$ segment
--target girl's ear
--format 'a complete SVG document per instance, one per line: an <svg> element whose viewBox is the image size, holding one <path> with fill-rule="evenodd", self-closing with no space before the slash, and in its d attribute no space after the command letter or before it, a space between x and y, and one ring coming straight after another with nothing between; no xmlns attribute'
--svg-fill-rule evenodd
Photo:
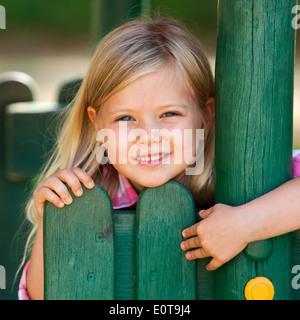
<svg viewBox="0 0 300 320"><path fill-rule="evenodd" d="M98 130L98 126L96 120L96 116L97 114L96 109L90 106L87 109L87 111L88 115L96 130L97 132Z"/></svg>
<svg viewBox="0 0 300 320"><path fill-rule="evenodd" d="M215 110L215 99L213 97L209 97L211 98L208 98L205 104L206 109L205 116L205 120L208 128L210 129L211 126L214 120Z"/></svg>

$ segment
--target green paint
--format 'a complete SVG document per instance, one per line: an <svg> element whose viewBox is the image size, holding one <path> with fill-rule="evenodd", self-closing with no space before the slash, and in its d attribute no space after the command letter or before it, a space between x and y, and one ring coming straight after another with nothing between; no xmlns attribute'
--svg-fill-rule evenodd
<svg viewBox="0 0 300 320"><path fill-rule="evenodd" d="M218 2L218 31L216 69L216 194L215 201L235 206L243 204L266 193L292 178L292 144L293 122L293 89L295 32L291 25L292 17L292 7L296 4L296 0L265 0L261 1L247 0L223 0ZM273 240L273 249L270 258L261 262L250 261L243 253L216 271L215 289L216 299L244 299L244 287L249 280L257 276L265 276L274 283L275 291L274 299L289 299L291 290L290 279L291 266L290 262L291 242L288 234ZM265 245L256 243L261 247Z"/></svg>
<svg viewBox="0 0 300 320"><path fill-rule="evenodd" d="M181 231L195 223L195 205L192 197L188 190L179 183L170 180L167 184L154 188L147 188L141 193L137 208L137 297L139 300L164 299L176 300L181 299L195 299L196 295L196 262L186 260L184 252L180 250L180 244L182 240Z"/></svg>
<svg viewBox="0 0 300 320"><path fill-rule="evenodd" d="M156 188L147 188L140 194L137 206L137 214L124 209L115 211L112 221L112 208L110 200L104 191L96 187L92 190L85 189L82 197L78 198L74 197L72 204L61 209L49 204L45 207L44 243L45 283L45 299L115 299L119 300L148 299L195 299L197 282L196 275L196 261L189 261L185 259L184 252L179 248L182 240L181 231L195 223L196 219L196 212L194 200L186 187L176 181L171 181L164 185ZM199 291L205 292L205 287L201 282ZM109 234L104 230L110 230Z"/></svg>
<svg viewBox="0 0 300 320"><path fill-rule="evenodd" d="M271 255L273 251L273 243L272 239L267 239L265 240L253 242L248 244L244 251L245 254L247 258L255 262L261 262L269 258Z"/></svg>
<svg viewBox="0 0 300 320"><path fill-rule="evenodd" d="M114 237L112 207L110 199L104 190L95 187L92 191L84 188L84 193L80 198L74 199L72 205L66 206L62 208L57 208L49 202L45 208L44 223L45 227L44 238L45 284L45 299L49 300L58 299L86 300L91 299L114 299Z"/></svg>

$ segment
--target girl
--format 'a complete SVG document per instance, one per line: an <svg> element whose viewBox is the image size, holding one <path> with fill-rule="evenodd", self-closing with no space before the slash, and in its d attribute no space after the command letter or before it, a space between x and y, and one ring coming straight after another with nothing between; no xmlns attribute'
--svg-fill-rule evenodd
<svg viewBox="0 0 300 320"><path fill-rule="evenodd" d="M200 45L187 31L170 19L160 19L156 21L141 20L129 22L110 33L99 43L84 81L72 105L66 109L65 118L57 143L56 149L41 175L33 197L27 207L28 219L35 225L32 234L36 233L30 260L25 266L20 286L20 298L43 299L43 216L44 202L48 201L59 207L71 204L72 198L64 183L69 185L74 195L79 196L83 193L80 182L90 189L96 184L106 190L112 200L113 208L134 207L140 191L145 187L153 187L161 185L172 179L184 183L193 195L198 206L212 208L199 212L204 221L185 230L182 235L191 238L182 242L182 250L196 248L186 254L187 259L192 259L212 256L213 258L207 268L213 270L239 253L249 242L287 232L300 227L300 216L297 209L297 191L300 187L299 179L295 179L268 194L240 207L231 207L219 204L214 206L214 80L209 64ZM185 170L192 165L192 160L197 153L196 131L201 129L205 131L204 166L200 175L186 175ZM96 134L104 129L114 138L106 141ZM281 196L289 197L291 201L284 201L286 210L279 212ZM192 130L192 139L188 143L184 138L184 130ZM105 150L105 158L111 160L104 164L98 155L99 150ZM129 134L141 130L144 134L136 135L139 139L129 139ZM192 155L187 161L183 161L182 154ZM161 130L159 135L153 135L153 130ZM289 212L289 221L286 220L287 212ZM133 146L137 152L131 153ZM258 227L257 218L261 222Z"/></svg>

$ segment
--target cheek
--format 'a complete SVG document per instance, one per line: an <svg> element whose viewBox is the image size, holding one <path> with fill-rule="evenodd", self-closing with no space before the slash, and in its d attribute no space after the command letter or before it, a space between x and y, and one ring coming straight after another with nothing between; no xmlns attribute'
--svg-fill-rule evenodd
<svg viewBox="0 0 300 320"><path fill-rule="evenodd" d="M174 163L177 164L184 164L188 165L192 163L194 158L196 155L197 146L199 143L199 132L195 128L193 129L183 129L182 131L182 135L176 137L176 141L174 138Z"/></svg>
<svg viewBox="0 0 300 320"><path fill-rule="evenodd" d="M139 149L140 150L136 143L136 141L128 141L128 131L123 128L119 128L121 129L116 132L115 133L115 142L108 147L111 148L110 154L117 159L117 163L120 164L124 164L135 163L137 162L131 159L135 158L139 153Z"/></svg>
<svg viewBox="0 0 300 320"><path fill-rule="evenodd" d="M174 153L174 164L186 164L186 165L190 164L192 159L194 156L196 152L196 131L193 127L193 129L188 129L192 127L191 126L189 122L186 126L179 128L175 135L171 137L170 142L172 146Z"/></svg>

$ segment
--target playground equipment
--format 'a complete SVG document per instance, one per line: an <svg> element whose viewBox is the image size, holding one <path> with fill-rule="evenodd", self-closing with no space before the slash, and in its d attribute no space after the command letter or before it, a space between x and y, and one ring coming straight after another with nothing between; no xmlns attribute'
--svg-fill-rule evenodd
<svg viewBox="0 0 300 320"><path fill-rule="evenodd" d="M31 77L21 72L8 72L0 75L0 166L0 251L0 264L6 271L6 290L0 290L0 300L16 299L18 287L18 278L12 290L13 281L24 250L24 244L26 240L24 234L27 230L25 225L20 229L24 219L24 203L31 193L33 188L31 179L37 174L53 144L55 137L55 124L54 117L65 105L71 101L74 94L74 88L77 92L80 79L73 79L62 84L58 94L58 102L36 102L34 98L37 86Z"/></svg>
<svg viewBox="0 0 300 320"><path fill-rule="evenodd" d="M22 182L12 181L7 177L5 167L5 161L7 150L5 142L5 126L6 122L5 109L7 105L13 102L24 101L31 101L33 98L34 85L32 79L28 76L21 73L6 73L0 75L0 141L1 145L0 150L0 188L1 192L0 199L0 265L5 269L5 278L6 286L6 290L0 290L0 299L7 299L10 295L7 289L11 287L11 282L17 269L17 263L16 258L11 252L18 253L18 247L16 242L11 242L19 226L18 218L21 206L24 199L24 195L25 184Z"/></svg>
<svg viewBox="0 0 300 320"><path fill-rule="evenodd" d="M234 299L289 299L298 297L291 287L292 249L291 234L249 244L243 252L209 276L197 265L196 272L194 262L186 264L179 248L181 231L188 222L193 223L193 206L191 201L187 212L180 207L186 196L182 194L176 197L176 204L164 194L175 194L176 185L168 183L162 187L146 190L140 196L137 212L130 215L132 220L130 250L125 248L128 241L122 234L122 217L130 214L107 210L108 203L102 209L103 195L97 205L92 205L91 213L85 209L87 204L98 201L91 198L79 207L60 210L47 207L45 236L46 254L45 258L46 298L99 298L116 299L122 297L129 299L129 295L119 296L120 285L119 271L123 278L130 277L125 287L137 293L130 298L141 299L189 299L199 298ZM295 32L291 25L294 0L234 1L222 0L218 6L218 39L216 73L216 201L234 206L243 204L273 189L292 178L293 76ZM128 253L133 260L130 274L122 270L123 263L119 258L119 250ZM114 239L124 239L124 246L113 245ZM97 245L97 234L102 234L103 246ZM60 241L64 243L64 250L56 256ZM74 256L78 258L83 250L86 257L75 263ZM80 284L73 283L70 288L70 278L81 279ZM171 239L170 251L164 243L164 239ZM69 257L71 243L77 254ZM101 282L104 278L111 283L101 287ZM299 247L297 233L292 244ZM294 254L292 263L297 263L299 254ZM76 219L72 219L69 210L76 213ZM183 215L187 218L177 221L177 215ZM174 224L164 220L170 215ZM183 281L187 278L191 281L189 286ZM86 260L93 255L96 261ZM147 228L143 227L143 221L147 221ZM82 226L77 233L71 232ZM77 239L79 235L84 238L84 246L81 238ZM52 227L59 222L59 228ZM80 215L77 211L85 211ZM79 261L87 261L83 265Z"/></svg>
<svg viewBox="0 0 300 320"><path fill-rule="evenodd" d="M226 1L219 1L218 16L218 36L216 66L216 190L215 201L235 206L245 203L277 187L292 178L293 95L294 56L295 44L295 31L290 24L293 18L292 9L296 4L294 0L262 1ZM292 258L291 247L291 233L280 237L251 244L247 249L216 272L216 299L244 299L244 288L248 281L259 276L267 277L274 285L276 299L292 299L291 278Z"/></svg>
<svg viewBox="0 0 300 320"><path fill-rule="evenodd" d="M136 212L131 210L122 209L113 211L109 196L104 191L96 187L92 190L85 189L82 198L75 198L71 206L67 206L61 210L49 203L47 204L45 218L44 253L45 269L45 299L167 299L196 299L196 261L191 262L186 260L180 246L182 240L181 230L195 223L196 211L194 201L189 191L181 184L173 180L164 185L156 188L146 189L140 194ZM200 282L199 296L202 289Z"/></svg>
<svg viewBox="0 0 300 320"><path fill-rule="evenodd" d="M171 181L162 186L144 190L139 197L136 212L127 210L112 210L110 199L104 191L96 187L92 190L85 190L82 197L74 200L71 206L59 209L50 204L46 206L44 237L45 253L45 299L294 299L299 299L299 292L291 287L292 267L300 264L299 248L300 244L299 232L249 244L244 251L214 272L209 272L204 269L210 258L188 262L180 248L181 230L197 221L200 208L196 208L189 192L182 184ZM293 8L297 0L221 0L218 5L218 35L216 69L216 193L215 202L234 206L243 204L275 188L292 177L293 80L295 40L295 31L291 25ZM120 21L115 19L112 24L103 30L108 31ZM110 1L112 6L120 1ZM99 5L105 1L94 1ZM4 154L0 158L2 167ZM136 5L143 1L134 1ZM96 37L102 37L101 31ZM21 192L24 185L19 185Z"/></svg>

